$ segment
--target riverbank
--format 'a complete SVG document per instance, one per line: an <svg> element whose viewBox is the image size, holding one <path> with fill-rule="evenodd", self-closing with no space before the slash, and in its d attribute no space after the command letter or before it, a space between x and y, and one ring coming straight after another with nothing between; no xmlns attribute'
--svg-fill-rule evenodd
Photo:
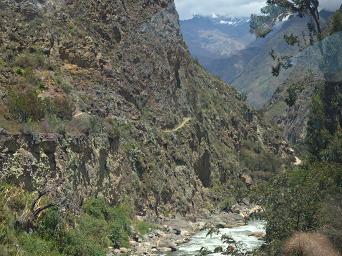
<svg viewBox="0 0 342 256"><path fill-rule="evenodd" d="M212 234L208 236L208 230L203 230L195 234L188 243L181 245L177 251L167 255L170 256L191 256L198 255L203 247L207 251L208 255L227 255L227 250L231 253L238 251L241 252L248 252L260 247L264 242L262 239L265 233L265 222L259 220L250 221L247 225L229 228L224 228L220 229ZM225 241L221 238L225 236L230 238Z"/></svg>
<svg viewBox="0 0 342 256"><path fill-rule="evenodd" d="M184 254L184 248L188 243L192 243L190 251L193 250L197 250L198 244L194 247L194 243L201 243L198 239L205 238L206 231L202 231L208 227L216 227L225 232L229 229L245 226L246 222L246 218L241 213L223 212L212 215L210 214L205 214L197 216L178 216L171 218L160 218L152 220L144 220L151 222L156 225L157 228L149 233L141 237L136 235L130 242L131 249L122 248L114 251L111 255L167 255L193 255L191 254ZM215 236L213 244L217 244L220 237ZM197 237L197 241L193 241L195 235L200 235Z"/></svg>
<svg viewBox="0 0 342 256"><path fill-rule="evenodd" d="M239 214L223 212L212 216L208 215L183 217L179 216L174 218L167 218L160 220L161 230L155 230L148 235L144 236L141 243L136 244L135 249L136 250L134 255L160 255L160 254L178 250L180 245L189 242L194 235L202 230L207 226L216 226L221 228L226 227L232 227L244 225L244 218Z"/></svg>

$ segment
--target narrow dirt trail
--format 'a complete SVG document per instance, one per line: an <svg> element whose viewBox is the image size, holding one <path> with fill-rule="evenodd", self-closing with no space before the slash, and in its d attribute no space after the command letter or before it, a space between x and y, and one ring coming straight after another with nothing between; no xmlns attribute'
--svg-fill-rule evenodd
<svg viewBox="0 0 342 256"><path fill-rule="evenodd" d="M294 165L297 166L303 165L301 164L303 163L301 159L299 159L296 155L295 157L295 161Z"/></svg>
<svg viewBox="0 0 342 256"><path fill-rule="evenodd" d="M176 127L172 129L162 130L166 133L170 133L178 131L178 130L183 128L186 124L190 122L192 118L186 117L188 118L183 118L182 122Z"/></svg>

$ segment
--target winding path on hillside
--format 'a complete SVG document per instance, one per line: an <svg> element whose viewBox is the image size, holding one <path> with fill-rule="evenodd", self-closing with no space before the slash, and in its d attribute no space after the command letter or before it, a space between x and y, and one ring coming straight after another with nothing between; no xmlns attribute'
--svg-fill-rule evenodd
<svg viewBox="0 0 342 256"><path fill-rule="evenodd" d="M166 133L172 133L177 131L183 128L186 124L190 122L192 118L188 117L184 118L183 118L182 122L179 125L172 129L170 129L162 130Z"/></svg>

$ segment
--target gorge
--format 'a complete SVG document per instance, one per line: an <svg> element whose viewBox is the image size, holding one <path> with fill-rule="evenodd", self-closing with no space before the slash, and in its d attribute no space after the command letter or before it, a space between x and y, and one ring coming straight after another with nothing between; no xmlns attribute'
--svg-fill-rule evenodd
<svg viewBox="0 0 342 256"><path fill-rule="evenodd" d="M340 218L316 218L317 214L338 203L329 203L322 211L319 207L330 200L337 202L340 186L340 133L341 121L339 81L327 81L331 87L308 93L303 89L294 105L282 112L283 127L272 122L280 119L274 108L286 100L288 90L282 89L286 99L275 94L266 112L257 111L248 105L244 95L207 71L192 56L183 38L174 0L0 0L0 255L38 256L45 255L61 256L158 255L175 251L172 255L197 255L202 247L220 245L219 234L207 239L205 232L218 229L232 236L233 253L238 253L237 247L240 241L247 241L249 250L261 246L265 251L255 251L261 255L277 255L281 248L280 244L291 236L293 230L326 232L322 228L335 227L327 233L335 240L334 245L339 243L339 225L326 221ZM296 136L290 136L286 127L292 125L294 111L297 120L303 116L297 107L305 105L305 130L311 139L308 143L303 138L298 145L296 139L305 133L295 124ZM234 42L238 49L251 41L247 34L241 42ZM254 217L261 217L268 221L246 223ZM310 109L311 96L316 99L315 112ZM309 161L306 152L315 155L315 160ZM338 216L336 209L327 211Z"/></svg>

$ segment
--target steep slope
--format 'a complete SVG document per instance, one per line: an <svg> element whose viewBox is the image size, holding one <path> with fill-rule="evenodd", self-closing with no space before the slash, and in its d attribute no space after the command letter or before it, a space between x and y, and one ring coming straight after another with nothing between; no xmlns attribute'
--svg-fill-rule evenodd
<svg viewBox="0 0 342 256"><path fill-rule="evenodd" d="M104 197L112 203L124 202L134 207L137 211L164 214L176 211L180 213L195 211L216 202L208 200L212 187L225 185L233 195L236 187L246 186L239 179L242 173L251 174L253 178L268 176L274 169L274 165L251 164L245 160L248 155L257 161L261 157L266 156L278 164L280 157L287 157L287 145L271 128L264 125L255 114L241 101L237 92L219 80L212 77L192 59L180 35L178 17L172 0L150 1L93 0L41 1L34 0L16 1L0 0L1 31L0 80L1 97L0 104L0 158L1 180L19 185L30 191L48 191L51 200L66 207L76 207L88 196Z"/></svg>
<svg viewBox="0 0 342 256"><path fill-rule="evenodd" d="M307 125L312 107L312 99L318 95L325 87L331 86L331 81L334 87L334 83L341 81L341 66L340 62L342 54L341 44L342 38L342 33L338 31L332 33L332 25L330 21L324 32L324 39L295 56L294 66L288 70L282 72L280 76L280 81L284 81L280 87L276 91L269 103L265 106L264 111L266 120L272 121L278 125L283 129L283 135L291 142L295 144L303 144L306 137ZM331 101L331 105L336 104Z"/></svg>
<svg viewBox="0 0 342 256"><path fill-rule="evenodd" d="M326 247L327 252L320 253L326 255L340 255L342 251L341 199L342 191L342 150L342 27L342 13L335 12L331 23L323 33L323 39L304 51L298 59L296 69L304 73L308 71L305 78L298 78L293 69L288 84L284 84L276 93L271 102L266 109L266 114L273 118L284 130L285 135L301 148L300 152L304 155L302 165L280 174L264 187L260 189L262 193L257 197L261 199L258 203L264 207L267 224L266 244L263 250L265 255L280 255L285 252L297 252L301 254L314 255L319 250L314 246L324 240L320 248ZM311 216L302 218L292 214L297 211L302 216ZM318 233L319 239L309 236ZM307 68L313 68L310 72Z"/></svg>
<svg viewBox="0 0 342 256"><path fill-rule="evenodd" d="M281 85L276 91L269 103L264 107L265 119L278 125L282 129L284 137L293 144L302 144L305 140L307 132L307 125L311 108L311 99L317 91L320 88L324 85L324 81L322 77L312 76L312 73L307 73L306 77L296 80L288 80L288 84ZM289 105L286 103L289 98L289 90L293 90L295 94L293 101L293 105Z"/></svg>
<svg viewBox="0 0 342 256"><path fill-rule="evenodd" d="M238 49L227 57L218 54L221 50L211 53L210 59L201 57L204 51L195 50L191 51L194 56L198 58L201 63L212 73L216 75L240 91L247 93L249 104L258 109L270 100L273 94L280 85L284 83L284 79L280 79L272 76L271 69L273 62L270 53L273 48L278 55L296 56L300 50L297 46L289 46L284 39L284 35L292 34L301 36L303 31L307 30L306 22L302 18L294 17L277 26L272 33L265 38L249 41L244 48ZM194 45L192 38L195 33L189 29L182 28L185 40L190 47ZM240 33L244 38L249 32L249 25L247 21L241 28ZM321 11L321 21L323 25L331 15L331 12ZM212 37L212 44L220 42L216 37ZM233 33L234 27L225 28ZM196 26L190 23L186 26ZM204 30L211 29L204 26ZM181 23L183 28L186 25ZM212 32L215 29L211 28ZM220 47L215 48L220 50Z"/></svg>
<svg viewBox="0 0 342 256"><path fill-rule="evenodd" d="M307 31L307 22L303 18L295 17L290 19L283 24L268 37L261 40L260 45L255 51L256 55L251 59L248 62L241 73L237 75L231 83L234 87L243 92L247 92L250 104L256 108L260 108L270 99L277 88L284 82L283 78L276 77L272 76L271 68L273 64L270 54L272 48L278 55L295 56L300 53L301 50L295 46L289 46L284 39L284 35L288 35L293 34L301 37L303 31ZM324 25L332 13L323 11L321 13L321 23ZM249 55L247 51L246 55L247 59Z"/></svg>

